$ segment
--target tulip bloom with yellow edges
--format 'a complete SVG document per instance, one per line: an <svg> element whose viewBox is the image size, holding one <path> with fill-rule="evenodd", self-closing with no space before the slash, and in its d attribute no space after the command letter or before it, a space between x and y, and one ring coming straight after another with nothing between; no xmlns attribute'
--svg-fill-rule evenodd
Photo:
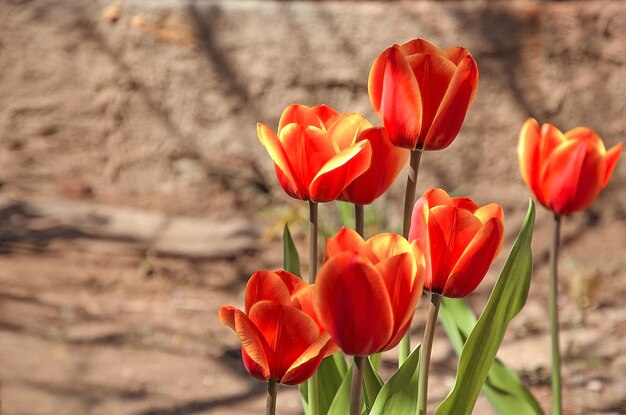
<svg viewBox="0 0 626 415"><path fill-rule="evenodd" d="M621 153L623 144L619 143L607 151L601 138L591 129L580 127L570 130L564 134L555 127L546 123L540 128L536 120L531 118L526 121L520 133L518 148L518 155L521 174L524 181L542 205L560 215L568 215L587 208L607 185Z"/></svg>
<svg viewBox="0 0 626 415"><path fill-rule="evenodd" d="M339 199L361 205L366 205L371 203L387 191L403 168L408 159L409 153L406 149L400 148L393 145L385 131L384 127L375 127L362 131L356 141L368 140L372 149L371 163L369 168L349 185L345 189Z"/></svg>
<svg viewBox="0 0 626 415"><path fill-rule="evenodd" d="M382 52L375 61L371 69L368 88L370 100L374 109L378 114L394 145L410 149L439 150L448 147L459 133L466 114L475 96L479 81L477 64L468 49L457 47L441 50L434 45L422 39L415 39L401 45L394 45Z"/></svg>
<svg viewBox="0 0 626 415"><path fill-rule="evenodd" d="M447 297L463 297L473 292L483 279L501 247L504 232L502 207L494 203L480 207L467 197L451 198L443 189L430 189L416 202L413 212L409 240L417 242L424 254L426 268L424 290Z"/></svg>
<svg viewBox="0 0 626 415"><path fill-rule="evenodd" d="M379 234L366 241L352 229L343 228L327 242L326 259L318 274L314 297L315 306L321 323L336 343L347 355L364 356L390 349L397 345L408 329L422 292L423 266L423 258L417 244L408 242L397 234Z"/></svg>
<svg viewBox="0 0 626 415"><path fill-rule="evenodd" d="M221 307L219 313L220 321L234 331L242 344L242 358L247 371L257 379L293 385L304 382L315 373L323 358L338 350L328 334L320 327L312 302L313 287L291 273L282 270L277 272L267 271L257 271L250 279L246 287L245 298L245 312L230 306Z"/></svg>
<svg viewBox="0 0 626 415"><path fill-rule="evenodd" d="M275 171L279 182L287 194L295 198L317 202L328 202L337 199L346 187L369 168L372 155L372 150L368 140L358 140L359 134L372 126L361 114L355 113L341 114L329 107L323 105L310 108L304 105L294 104L285 109L280 119L277 134L270 128L260 123L257 126L257 133L261 142L266 148L275 165Z"/></svg>

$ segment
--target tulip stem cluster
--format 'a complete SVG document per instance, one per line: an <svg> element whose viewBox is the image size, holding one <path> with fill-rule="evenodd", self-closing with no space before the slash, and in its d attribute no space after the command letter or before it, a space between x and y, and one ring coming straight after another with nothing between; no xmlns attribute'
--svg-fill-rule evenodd
<svg viewBox="0 0 626 415"><path fill-rule="evenodd" d="M552 350L552 380L553 402L553 415L561 415L562 392L561 381L561 359L559 345L559 340L558 295L558 257L560 241L561 215L554 214L552 242L550 253L550 281L549 302Z"/></svg>
<svg viewBox="0 0 626 415"><path fill-rule="evenodd" d="M277 386L277 382L269 380L268 383L267 397L266 406L266 415L274 415L276 411L276 406Z"/></svg>
<svg viewBox="0 0 626 415"><path fill-rule="evenodd" d="M418 387L418 415L427 415L427 405L428 383L429 370L432 347L437 320L442 298L441 295L435 293L431 293L431 300L428 314L428 318L426 323L422 345L420 360Z"/></svg>
<svg viewBox="0 0 626 415"><path fill-rule="evenodd" d="M364 376L364 364L367 357L363 356L354 356L354 363L353 368L351 388L350 403L350 415L361 415L361 401L362 387Z"/></svg>
<svg viewBox="0 0 626 415"><path fill-rule="evenodd" d="M355 210L355 231L362 237L364 237L364 206L359 204L354 204Z"/></svg>
<svg viewBox="0 0 626 415"><path fill-rule="evenodd" d="M411 224L411 216L415 201L416 187L422 152L422 149L414 149L411 152L405 195L405 199L403 215L403 237L408 239L408 236ZM401 366L408 357L410 353L410 329L402 339L399 345L399 366Z"/></svg>

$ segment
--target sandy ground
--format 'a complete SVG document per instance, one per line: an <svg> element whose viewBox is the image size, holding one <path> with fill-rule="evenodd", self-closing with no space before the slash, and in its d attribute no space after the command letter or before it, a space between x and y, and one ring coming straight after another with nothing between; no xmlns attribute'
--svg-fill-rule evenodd
<svg viewBox="0 0 626 415"><path fill-rule="evenodd" d="M303 204L289 200L276 185L269 162L254 137L254 122L275 118L283 103L275 97L286 86L258 81L275 70L269 65L249 69L258 79L222 77L228 59L207 66L206 54L222 57L235 50L231 40L188 27L190 14L162 12L122 14L116 26L109 2L97 2L87 7L76 1L41 2L11 0L0 4L0 197L13 200L111 207L128 206L150 212L200 220L215 219L225 222L247 217L262 237L256 250L222 258L156 254L130 248L127 241L96 234L86 236L77 226L59 226L31 213L20 203L0 206L0 361L2 413L7 415L162 414L234 414L263 413L265 385L252 379L242 367L236 337L218 323L217 310L223 304L241 306L246 279L256 270L281 266L279 231L286 219L291 223L301 253L307 252ZM626 172L622 162L610 187L589 212L566 219L561 266L561 322L566 414L626 414L626 199L622 198ZM511 145L495 139L506 125L519 124L522 111L517 106L512 120L501 115L511 103L494 108L477 101L474 117L469 119L458 146L425 156L418 193L435 184L460 192L468 192L482 204L497 199L506 209L507 246L480 288L469 300L476 311L483 306L521 221L528 193L518 179ZM518 371L546 410L550 407L547 305L547 250L550 216L539 207L534 241L535 273L527 306L512 323L499 356ZM590 57L608 61L607 97L588 120L600 120L619 112L621 84L615 82L622 70L619 16L605 21L602 12L592 24L608 33L602 54L571 55L566 46L549 56L574 64ZM309 94L366 109L367 101L353 99L364 85L350 84L350 70L331 72L344 80L325 79L325 92L302 86L314 81L294 77L290 98ZM430 397L433 405L447 394L455 373L456 359L440 328L435 343ZM513 59L509 54L499 61L507 36L480 52L485 76L481 86L488 96L515 89L488 79ZM397 230L400 218L400 183L385 202L377 204L378 219L370 232L382 224ZM528 104L537 115L584 114L566 94L542 108L533 94ZM279 391L280 414L301 414L297 390L286 387ZM236 20L212 9L201 17L226 34L240 29ZM613 143L626 131L623 117L600 123ZM422 335L426 302L419 306L412 330L415 343ZM330 205L322 212L323 232L332 232L338 219ZM275 106L259 109L250 103L268 87ZM396 363L393 351L383 357L384 376L388 376ZM370 58L345 39L347 49L366 65ZM474 413L488 415L494 413L482 397ZM506 22L494 27L496 35L509 32ZM336 2L321 10L346 12ZM240 142L232 138L242 125L247 125ZM582 13L554 24L571 25ZM581 94L577 104L594 102L594 98ZM376 4L367 4L363 16L378 10ZM583 89L589 79L577 80L573 88ZM241 32L249 51L252 35ZM220 41L227 54L221 55L214 49ZM501 23L503 15L493 12L490 18ZM225 98L210 93L225 87ZM462 187L449 184L466 177ZM438 10L426 3L425 14ZM493 126L482 127L484 121L494 119ZM471 8L459 11L473 17Z"/></svg>

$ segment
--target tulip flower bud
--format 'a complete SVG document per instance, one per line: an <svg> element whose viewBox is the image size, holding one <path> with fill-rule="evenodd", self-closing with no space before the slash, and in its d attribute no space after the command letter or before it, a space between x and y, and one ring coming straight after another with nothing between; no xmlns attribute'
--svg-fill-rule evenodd
<svg viewBox="0 0 626 415"><path fill-rule="evenodd" d="M420 298L422 290L423 258L417 244L411 244L397 234L379 234L365 241L353 230L344 228L327 242L326 259L319 272L314 295L314 302L320 322L336 343L346 354L364 356L391 349L396 346L409 328L415 308Z"/></svg>
<svg viewBox="0 0 626 415"><path fill-rule="evenodd" d="M520 133L518 145L518 155L521 174L524 181L542 205L560 215L567 215L588 208L607 185L621 153L623 144L619 143L607 151L600 137L588 128L576 128L564 134L552 125L546 123L540 128L536 120L531 118L526 121Z"/></svg>
<svg viewBox="0 0 626 415"><path fill-rule="evenodd" d="M467 49L458 47L441 50L434 45L422 39L414 39L402 45L394 45L382 52L375 61L371 69L368 85L370 100L374 109L378 114L391 140L394 145L410 149L439 150L449 146L459 133L466 114L475 96L479 80L477 64Z"/></svg>
<svg viewBox="0 0 626 415"><path fill-rule="evenodd" d="M234 331L242 344L242 357L244 365L250 374L261 380L274 381L286 384L298 384L304 382L315 373L323 358L338 350L329 335L320 327L312 302L313 287L291 273L282 270L277 272L267 271L257 271L250 279L246 287L245 298L245 312L230 306L221 307L219 313L220 321Z"/></svg>
<svg viewBox="0 0 626 415"><path fill-rule="evenodd" d="M277 134L270 128L262 124L257 124L257 133L261 142L266 148L275 165L275 171L280 184L287 194L295 198L317 202L328 202L337 199L347 186L370 167L371 147L368 140L357 141L358 134L372 126L360 113L339 114L333 109L324 105L311 108L296 104L287 108L283 113L280 120Z"/></svg>
<svg viewBox="0 0 626 415"><path fill-rule="evenodd" d="M424 254L426 269L424 285L425 290L448 297L463 297L473 292L483 279L501 247L504 232L502 208L496 204L489 204L479 208L470 198L452 198L442 189L429 189L415 204L412 216L408 241L416 241Z"/></svg>

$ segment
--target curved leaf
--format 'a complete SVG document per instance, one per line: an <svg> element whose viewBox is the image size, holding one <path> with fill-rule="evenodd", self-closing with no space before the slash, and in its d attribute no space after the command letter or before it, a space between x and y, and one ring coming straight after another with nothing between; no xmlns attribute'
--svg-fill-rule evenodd
<svg viewBox="0 0 626 415"><path fill-rule="evenodd" d="M370 413L370 415L387 415L391 414L404 415L411 415L415 413L417 406L417 398L418 374L420 347L419 345L411 354L404 363L386 384L380 390Z"/></svg>

